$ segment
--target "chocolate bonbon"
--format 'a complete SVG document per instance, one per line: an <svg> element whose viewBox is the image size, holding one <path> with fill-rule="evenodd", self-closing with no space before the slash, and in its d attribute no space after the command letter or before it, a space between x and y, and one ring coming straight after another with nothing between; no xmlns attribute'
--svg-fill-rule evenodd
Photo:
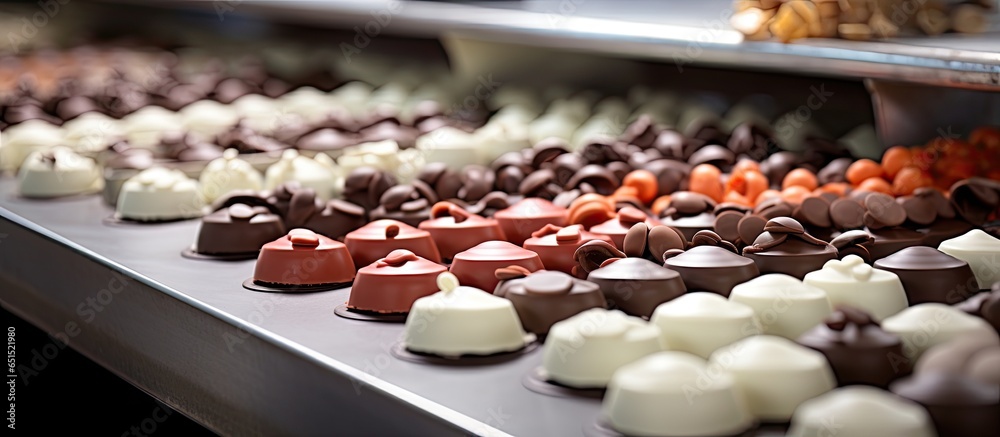
<svg viewBox="0 0 1000 437"><path fill-rule="evenodd" d="M916 403L899 398L886 391L872 387L858 386L850 386L836 389L802 403L793 414L787 436L792 437L818 436L830 432L831 424L835 424L837 434L856 436L896 436L933 437L937 435L930 417L925 409Z"/></svg>
<svg viewBox="0 0 1000 437"><path fill-rule="evenodd" d="M651 318L652 323L660 327L661 333L661 344L665 350L674 350L687 352L707 359L715 350L751 335L759 335L762 330L752 307L737 302L731 301L715 293L701 292L691 292L656 307Z"/></svg>
<svg viewBox="0 0 1000 437"><path fill-rule="evenodd" d="M354 279L356 269L346 247L341 243L306 229L290 229L288 234L264 245L261 249L254 268L253 277L243 284L246 288L257 291L285 291L289 292L329 290L350 283Z"/></svg>
<svg viewBox="0 0 1000 437"><path fill-rule="evenodd" d="M456 204L448 202L439 202L432 207L431 218L420 223L418 228L430 233L442 256L443 260L448 261L452 260L456 254L484 242L495 240L505 241L505 237L496 220L484 218L468 212Z"/></svg>
<svg viewBox="0 0 1000 437"><path fill-rule="evenodd" d="M209 258L230 259L255 259L262 246L285 235L286 231L280 217L273 210L263 206L252 206L240 203L235 203L204 216L201 221L196 241L190 252Z"/></svg>
<svg viewBox="0 0 1000 437"><path fill-rule="evenodd" d="M497 221L509 241L518 245L523 245L525 241L532 237L535 232L550 224L556 226L566 226L568 218L568 210L554 205L547 200L536 198L526 198L506 208L496 212L493 216Z"/></svg>
<svg viewBox="0 0 1000 437"><path fill-rule="evenodd" d="M797 342L802 345L819 351L827 358L840 386L856 384L864 384L887 388L890 382L900 377L908 375L912 370L912 361L905 358L902 340L898 335L883 330L872 316L862 310L847 306L843 306L838 308L820 324L798 337Z"/></svg>
<svg viewBox="0 0 1000 437"><path fill-rule="evenodd" d="M874 267L895 273L903 283L910 305L930 302L949 303L956 303L975 293L979 288L974 273L966 262L953 257L933 248L921 246L916 246L904 249L890 256L875 261Z"/></svg>
<svg viewBox="0 0 1000 437"><path fill-rule="evenodd" d="M438 291L437 278L441 273L446 272L446 268L439 264L418 256L409 250L398 249L390 252L378 260L358 270L347 304L350 310L383 314L404 314L408 312L415 301L421 297L428 296Z"/></svg>
<svg viewBox="0 0 1000 437"><path fill-rule="evenodd" d="M501 280L493 294L510 299L513 303L524 328L529 332L542 336L548 333L553 324L586 310L593 308L606 308L607 304L602 293L596 284L556 271L543 271L530 272L519 265L496 270L496 277Z"/></svg>
<svg viewBox="0 0 1000 437"><path fill-rule="evenodd" d="M531 237L524 242L523 247L538 254L540 259L547 270L553 270L573 274L577 264L575 258L575 254L578 248L590 241L601 240L611 244L612 240L609 236L591 233L582 229L581 225L573 225L564 227L548 224L533 233Z"/></svg>
<svg viewBox="0 0 1000 437"><path fill-rule="evenodd" d="M761 421L774 422L788 422L797 407L803 402L836 388L836 381L825 357L820 353L797 344L785 338L768 335L760 335L745 338L715 351L709 359L709 367L721 369L730 373L739 389L746 397L751 413Z"/></svg>
<svg viewBox="0 0 1000 437"><path fill-rule="evenodd" d="M833 306L845 305L859 308L869 313L876 320L882 320L908 307L907 297L902 283L896 274L886 270L874 269L863 262L859 256L849 255L843 259L828 261L821 269L807 274L804 279L804 283L824 290Z"/></svg>
<svg viewBox="0 0 1000 437"><path fill-rule="evenodd" d="M728 297L733 287L758 276L760 272L753 260L737 255L730 251L716 246L697 246L675 256L665 259L664 266L679 273L689 291L708 291Z"/></svg>
<svg viewBox="0 0 1000 437"><path fill-rule="evenodd" d="M400 222L392 220L376 220L348 233L345 237L344 241L357 266L367 266L384 257L394 250L400 249L407 250L421 257L436 263L441 263L441 256L429 233Z"/></svg>
<svg viewBox="0 0 1000 437"><path fill-rule="evenodd" d="M986 335L982 333L974 333L973 335L954 339L931 348L921 357L916 366L915 372L919 374L926 373L946 373L965 376L983 383L996 385L1000 384L1000 341L997 337Z"/></svg>
<svg viewBox="0 0 1000 437"><path fill-rule="evenodd" d="M3 130L3 145L0 149L0 170L16 171L22 163L32 152L45 150L63 144L63 134L59 127L43 120L30 120Z"/></svg>
<svg viewBox="0 0 1000 437"><path fill-rule="evenodd" d="M904 342L904 354L907 359L916 360L927 350L936 345L958 338L971 335L983 335L996 337L997 333L990 325L980 318L967 314L958 309L939 303L923 303L908 308L882 321L882 329L900 336Z"/></svg>
<svg viewBox="0 0 1000 437"><path fill-rule="evenodd" d="M589 231L598 234L608 235L620 250L623 245L625 236L630 228L637 223L645 223L651 227L658 224L645 213L633 207L624 207L605 222L591 226Z"/></svg>
<svg viewBox="0 0 1000 437"><path fill-rule="evenodd" d="M938 247L940 251L968 263L976 277L979 289L989 289L992 284L1000 281L1000 239L994 237L981 230L975 229L965 234L942 242Z"/></svg>
<svg viewBox="0 0 1000 437"><path fill-rule="evenodd" d="M801 279L808 273L821 268L824 263L837 257L838 252L833 246L808 234L799 222L788 217L780 217L769 220L764 228L764 232L757 237L752 244L743 249L743 254L754 261L761 273L783 273Z"/></svg>
<svg viewBox="0 0 1000 437"><path fill-rule="evenodd" d="M260 190L263 184L262 175L247 162L238 158L237 149L228 149L223 153L223 157L210 162L201 173L199 180L202 192L207 202L212 202L221 196L235 190Z"/></svg>
<svg viewBox="0 0 1000 437"><path fill-rule="evenodd" d="M623 258L614 261L590 272L587 276L588 280L599 285L611 308L623 310L627 314L649 318L658 305L676 298L686 292L685 284L677 272L642 258Z"/></svg>
<svg viewBox="0 0 1000 437"><path fill-rule="evenodd" d="M521 350L534 338L524 332L511 301L470 286L460 286L457 278L450 273L446 272L439 275L437 282L440 292L415 300L407 318L403 343L408 351L455 358L465 355L486 355Z"/></svg>
<svg viewBox="0 0 1000 437"><path fill-rule="evenodd" d="M531 272L542 270L544 266L537 254L502 240L492 240L480 243L455 255L450 270L458 279L467 285L492 292L496 287L499 281L493 273L498 269L513 266L519 266Z"/></svg>
<svg viewBox="0 0 1000 437"><path fill-rule="evenodd" d="M626 315L619 311L597 308L587 310L554 324L549 332L543 351L542 365L548 380L564 385L577 388L604 388L617 369L641 358L660 351L659 330L641 319ZM566 355L569 350L573 350L571 359Z"/></svg>
<svg viewBox="0 0 1000 437"><path fill-rule="evenodd" d="M996 419L1000 404L1000 385L983 383L965 376L941 372L923 372L906 379L895 382L889 387L894 394L922 405L929 413L934 423L937 434L943 436L955 436L980 437L995 436L1000 430L1000 425Z"/></svg>
<svg viewBox="0 0 1000 437"><path fill-rule="evenodd" d="M699 193L681 191L670 194L670 200L661 214L663 224L673 227L681 231L687 240L691 240L697 231L713 229L716 219L713 212L717 203L709 197Z"/></svg>
<svg viewBox="0 0 1000 437"><path fill-rule="evenodd" d="M313 159L300 154L293 150L286 150L279 161L271 165L265 172L264 185L265 189L273 189L284 182L296 181L304 187L312 188L321 199L329 199L334 195L335 190L333 169Z"/></svg>
<svg viewBox="0 0 1000 437"><path fill-rule="evenodd" d="M767 274L735 286L729 296L729 300L742 303L752 308L759 319L764 334L781 336L790 339L794 339L823 321L832 311L826 292L819 288L811 286L791 276L780 274Z"/></svg>
<svg viewBox="0 0 1000 437"><path fill-rule="evenodd" d="M17 175L18 183L18 191L21 196L36 198L47 198L92 193L102 190L104 182L102 178L98 167L92 159L83 157L64 147L56 147L44 152L36 151L29 155L21 165Z"/></svg>
<svg viewBox="0 0 1000 437"><path fill-rule="evenodd" d="M117 200L116 213L119 218L138 221L162 221L191 218L201 216L203 212L204 202L197 181L189 178L178 170L172 170L161 167L152 167L141 172L124 183Z"/></svg>
<svg viewBox="0 0 1000 437"><path fill-rule="evenodd" d="M753 427L755 421L747 403L732 374L727 371L720 371L711 378L703 378L710 369L704 359L684 352L666 351L652 354L620 368L613 375L602 405L602 415L612 429L623 434L651 436L673 435L680 436L739 435ZM693 403L687 387L698 387L698 396Z"/></svg>

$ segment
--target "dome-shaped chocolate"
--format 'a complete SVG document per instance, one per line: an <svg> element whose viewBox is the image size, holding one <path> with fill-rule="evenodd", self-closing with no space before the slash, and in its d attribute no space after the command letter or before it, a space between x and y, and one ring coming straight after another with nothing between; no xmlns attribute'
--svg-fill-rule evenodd
<svg viewBox="0 0 1000 437"><path fill-rule="evenodd" d="M838 258L838 250L831 245L808 234L799 222L789 217L778 217L768 221L763 232L754 240L753 244L743 249L743 255L753 260L762 274L773 273L781 273L796 277L801 280L807 273L820 269L827 261Z"/></svg>
<svg viewBox="0 0 1000 437"><path fill-rule="evenodd" d="M599 285L612 309L619 309L628 314L643 317L650 317L658 305L671 300L685 293L687 289L679 273L642 258L621 258L590 272L587 279Z"/></svg>
<svg viewBox="0 0 1000 437"><path fill-rule="evenodd" d="M688 290L695 291L708 291L728 297L733 287L758 276L759 272L757 265L751 259L736 254L726 249L716 246L697 246L675 256L665 259L664 266L680 273Z"/></svg>
<svg viewBox="0 0 1000 437"><path fill-rule="evenodd" d="M829 361L840 386L856 384L864 384L887 388L890 382L911 372L913 363L904 356L902 342L899 336L882 330L877 322L868 314L862 310L851 307L840 307L819 325L797 338L797 343L823 353Z"/></svg>
<svg viewBox="0 0 1000 437"><path fill-rule="evenodd" d="M978 284L973 272L967 263L944 253L934 248L922 246L916 246L904 249L892 255L875 261L874 267L892 272L898 275L904 286L910 305L931 302L954 304L978 290Z"/></svg>

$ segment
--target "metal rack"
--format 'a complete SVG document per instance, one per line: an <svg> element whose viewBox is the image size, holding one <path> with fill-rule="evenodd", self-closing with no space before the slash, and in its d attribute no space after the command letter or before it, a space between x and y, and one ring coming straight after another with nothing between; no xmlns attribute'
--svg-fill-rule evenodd
<svg viewBox="0 0 1000 437"><path fill-rule="evenodd" d="M728 18L732 13L732 0L670 1L549 0L464 3L413 1L356 1L346 0L300 1L246 0L233 5L234 12L299 23L361 29L377 18L372 14L387 14L392 18L383 26L379 25L379 33L429 37L449 36L661 61L678 64L723 67L741 70L751 69L860 79L864 78L996 91L1000 89L1000 19L992 32L979 35L945 35L933 38L899 38L868 42L827 39L812 39L791 43L747 41L729 26ZM196 4L180 3L186 7L200 7Z"/></svg>

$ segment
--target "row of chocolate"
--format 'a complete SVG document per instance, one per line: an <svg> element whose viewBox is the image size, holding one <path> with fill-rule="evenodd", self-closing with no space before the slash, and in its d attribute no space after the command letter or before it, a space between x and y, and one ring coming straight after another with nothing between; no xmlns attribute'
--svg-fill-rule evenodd
<svg viewBox="0 0 1000 437"><path fill-rule="evenodd" d="M612 430L631 435L738 435L760 422L792 422L792 435L798 427L817 427L809 407L849 393L892 411L887 430L884 416L877 423L851 412L839 417L850 430L880 430L889 434L993 435L1000 429L980 420L999 409L997 353L1000 348L1000 284L955 306L934 302L911 304L908 295L913 280L932 274L951 277L951 293L961 297L978 286L969 264L930 248L910 248L882 260L891 265L871 267L855 254L829 261L802 280L780 273L757 275L753 262L744 258L739 265L702 269L700 248L719 250L711 256L741 258L717 246L695 246L662 266L641 257L610 258L583 279L546 267L535 252L501 241L487 241L456 255L450 270L438 262L430 232L423 232L385 219L348 235L344 244L300 228L264 246L248 288L269 291L317 291L303 283L332 286L354 281L343 317L406 323L400 359L453 365L516 355L543 338L543 366L530 374L526 387L544 394L592 396L606 387L605 408ZM983 280L996 279L1000 241L977 230L943 243L941 249L974 263ZM726 293L700 291L693 280L740 270L753 271ZM354 253L376 253L392 250L354 273ZM555 229L550 225L543 233L564 241L582 232L577 226ZM669 421L663 421L661 409L644 408L640 393L672 407ZM686 402L682 388L688 385L713 395ZM875 389L837 388L860 384L889 389L925 409ZM774 218L769 229L795 227L790 218ZM669 263L693 253L692 265ZM634 312L637 307L651 307L648 314ZM711 374L708 387L697 379ZM405 318L386 318L406 311ZM945 257L955 265L941 266Z"/></svg>

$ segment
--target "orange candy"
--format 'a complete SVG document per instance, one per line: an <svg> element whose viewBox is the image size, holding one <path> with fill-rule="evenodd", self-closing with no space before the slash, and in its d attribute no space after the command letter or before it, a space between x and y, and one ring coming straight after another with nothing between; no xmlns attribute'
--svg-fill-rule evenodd
<svg viewBox="0 0 1000 437"><path fill-rule="evenodd" d="M606 197L595 193L590 193L580 196L571 203L568 214L570 224L579 224L583 225L585 229L608 220L614 215L614 202L610 197Z"/></svg>
<svg viewBox="0 0 1000 437"><path fill-rule="evenodd" d="M860 185L862 182L874 177L880 177L884 174L882 167L877 163L869 159L862 159L856 161L849 166L846 172L846 177L851 184ZM889 186L887 182L885 186Z"/></svg>
<svg viewBox="0 0 1000 437"><path fill-rule="evenodd" d="M761 172L754 170L746 170L742 172L734 171L727 181L725 190L727 197L732 191L744 197L747 201L752 203L760 193L768 189L768 182L766 177Z"/></svg>
<svg viewBox="0 0 1000 437"><path fill-rule="evenodd" d="M760 170L759 163L750 159L742 159L737 162L733 168L732 172L733 174L742 173L750 171L754 171L759 172Z"/></svg>
<svg viewBox="0 0 1000 437"><path fill-rule="evenodd" d="M749 201L747 197L735 191L728 191L724 197L723 202L728 203L734 203L746 206L752 206L752 202Z"/></svg>
<svg viewBox="0 0 1000 437"><path fill-rule="evenodd" d="M638 198L638 191L635 187L629 186L621 186L615 190L611 197L616 200L623 198Z"/></svg>
<svg viewBox="0 0 1000 437"><path fill-rule="evenodd" d="M635 197L638 197L643 203L647 204L653 201L658 193L659 189L657 178L652 172L645 170L634 170L626 175L622 182L622 187L631 187L636 189Z"/></svg>
<svg viewBox="0 0 1000 437"><path fill-rule="evenodd" d="M901 168L893 180L892 189L893 193L897 196L904 196L912 194L918 188L932 186L933 182L932 178L924 173L919 168L912 166Z"/></svg>
<svg viewBox="0 0 1000 437"><path fill-rule="evenodd" d="M840 197L845 197L850 188L850 184L839 182L832 182L823 185L817 189L818 192L823 193L831 193L835 194Z"/></svg>
<svg viewBox="0 0 1000 437"><path fill-rule="evenodd" d="M782 187L783 191L788 188L794 186L800 186L805 188L810 192L818 187L818 181L815 175L810 171L805 169L799 168L790 171L785 177L782 182Z"/></svg>
<svg viewBox="0 0 1000 437"><path fill-rule="evenodd" d="M804 199L812 195L812 190L800 185L791 185L781 191L781 198L790 203L797 204L801 204Z"/></svg>
<svg viewBox="0 0 1000 437"><path fill-rule="evenodd" d="M761 193L754 201L755 206L770 198L782 198L781 192L773 189L768 189Z"/></svg>
<svg viewBox="0 0 1000 437"><path fill-rule="evenodd" d="M911 165L913 157L909 149L902 146L896 146L887 149L883 155L881 162L882 167L888 177L891 179L895 178L897 173L904 167Z"/></svg>
<svg viewBox="0 0 1000 437"><path fill-rule="evenodd" d="M706 195L717 202L721 202L724 196L721 180L721 170L710 164L700 164L692 169L689 180L689 190L695 192Z"/></svg>
<svg viewBox="0 0 1000 437"><path fill-rule="evenodd" d="M654 214L658 216L664 211L669 204L671 198L669 194L656 198L652 204L651 209Z"/></svg>
<svg viewBox="0 0 1000 437"><path fill-rule="evenodd" d="M891 185L884 179L878 176L866 179L857 185L857 190L864 191L876 192L893 195L893 190Z"/></svg>

